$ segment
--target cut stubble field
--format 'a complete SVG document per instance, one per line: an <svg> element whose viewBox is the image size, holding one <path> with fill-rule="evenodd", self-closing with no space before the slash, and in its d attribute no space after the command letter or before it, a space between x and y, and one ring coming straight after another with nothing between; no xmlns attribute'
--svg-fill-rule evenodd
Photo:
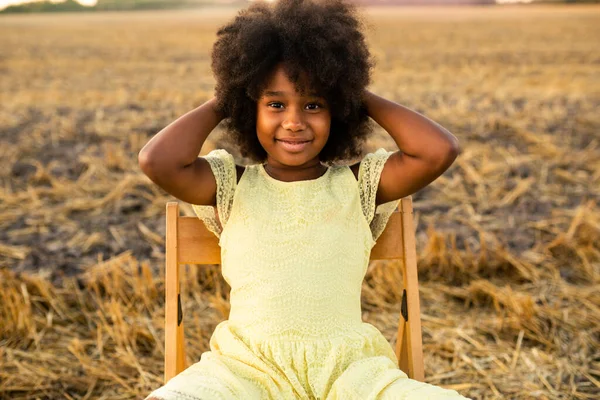
<svg viewBox="0 0 600 400"><path fill-rule="evenodd" d="M462 151L452 166L430 186L414 194L426 382L457 390L473 399L591 399L600 397L600 101L600 6L531 7L366 8L367 35L376 63L371 91L423 113L445 127L459 139ZM210 52L217 28L236 13L233 9L186 11L8 16L0 17L0 384L0 399L138 399L162 384L164 296L164 210L171 197L153 184L139 169L136 155L149 138L176 118L213 96L214 80L210 71ZM229 316L228 287L217 266L185 267L184 303L188 363L199 360L217 323ZM362 285L363 320L372 323L395 345L402 279L396 262L372 262ZM235 155L239 165L245 163L220 126L209 138L201 154L224 147ZM381 147L397 150L392 138L378 127L365 148L365 153ZM179 203L185 215L194 215L189 204Z"/></svg>

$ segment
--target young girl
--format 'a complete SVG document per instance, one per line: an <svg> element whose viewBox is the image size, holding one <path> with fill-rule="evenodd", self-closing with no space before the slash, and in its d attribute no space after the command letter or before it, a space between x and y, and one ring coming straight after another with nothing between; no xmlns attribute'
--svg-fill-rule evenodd
<svg viewBox="0 0 600 400"><path fill-rule="evenodd" d="M410 195L439 177L458 155L457 139L441 126L419 114L367 91L372 63L354 8L341 1L280 0L274 3L254 3L219 31L212 55L212 66L216 79L216 97L177 119L151 139L139 153L140 168L158 185L177 198L192 204L197 215L220 240L223 276L231 286L229 319L220 323L211 337L210 348L199 361L149 395L147 399L447 399L465 399L456 392L410 379L400 370L392 347L378 329L361 320L361 288L371 250L400 198ZM245 167L235 165L232 155L220 148L198 158L204 140L222 119L244 156L257 161ZM352 166L333 162L356 159L370 129L369 116L390 134L402 151L392 152L379 149Z"/></svg>

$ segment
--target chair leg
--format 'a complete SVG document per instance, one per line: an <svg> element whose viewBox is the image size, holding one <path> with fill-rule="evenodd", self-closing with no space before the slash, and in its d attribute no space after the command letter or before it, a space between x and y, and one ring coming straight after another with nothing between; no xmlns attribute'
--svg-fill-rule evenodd
<svg viewBox="0 0 600 400"><path fill-rule="evenodd" d="M165 362L164 381L167 382L182 370L183 356L182 358L183 351L182 347L183 341L183 323L179 324L180 316L179 307L180 301L178 272L174 271L167 267L166 279L165 324ZM177 270L179 266L175 265L173 269Z"/></svg>
<svg viewBox="0 0 600 400"><path fill-rule="evenodd" d="M176 344L177 351L176 364L176 375L183 371L186 367L185 362L185 350L184 333L184 329L183 316L181 306L181 297L179 294L178 299L178 320Z"/></svg>
<svg viewBox="0 0 600 400"><path fill-rule="evenodd" d="M398 365L401 370L407 374L409 378L421 381L424 381L424 370L420 329L421 329L420 323L411 325L408 315L408 311L403 304L403 308L399 320L396 345L395 351L398 361ZM406 291L404 291L403 298L403 303L406 302Z"/></svg>
<svg viewBox="0 0 600 400"><path fill-rule="evenodd" d="M406 322L401 314L398 329L397 339L395 352L398 359L399 368L409 376L409 378L413 378L413 374L409 367L408 352L407 339L406 326Z"/></svg>
<svg viewBox="0 0 600 400"><path fill-rule="evenodd" d="M181 372L186 368L185 359L184 325L181 307L181 298L179 292L176 300L171 299L167 308L167 314L165 330L165 371L164 382L166 383L172 378Z"/></svg>
<svg viewBox="0 0 600 400"><path fill-rule="evenodd" d="M404 268L403 275L405 291L403 295L403 316L401 317L404 321L402 329L403 329L402 340L406 342L406 349L402 348L402 351L407 355L402 357L406 357L408 363L409 377L416 380L424 381L424 372L420 309L415 233L413 221L413 217L412 198L410 196L401 200L403 240L403 251L404 255L403 264Z"/></svg>
<svg viewBox="0 0 600 400"><path fill-rule="evenodd" d="M179 213L177 202L168 202L167 207L166 230L166 254L165 283L165 361L164 382L166 383L177 374L185 369L184 335L180 291L180 277L179 272L180 268L177 256L177 224Z"/></svg>

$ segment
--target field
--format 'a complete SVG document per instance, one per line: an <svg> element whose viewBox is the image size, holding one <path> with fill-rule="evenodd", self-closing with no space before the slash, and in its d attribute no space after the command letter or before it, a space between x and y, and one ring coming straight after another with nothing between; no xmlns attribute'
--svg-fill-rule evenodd
<svg viewBox="0 0 600 400"><path fill-rule="evenodd" d="M449 170L429 186L414 194L426 381L477 399L591 399L600 397L600 46L600 6L554 7L535 6L365 9L368 39L377 62L370 90L425 114L451 131L459 140L463 150ZM210 72L210 50L217 28L235 13L229 10L3 16L0 22L0 399L140 399L162 383L163 338L164 209L171 197L146 178L137 165L137 152L160 128L213 96L214 81ZM184 295L188 364L199 359L216 324L228 316L228 287L217 266L187 267ZM363 285L363 319L380 329L393 346L400 309L401 277L394 262L371 263ZM364 150L397 149L390 136L378 128ZM218 128L201 152L222 146L237 155ZM193 215L190 205L181 203L184 214Z"/></svg>

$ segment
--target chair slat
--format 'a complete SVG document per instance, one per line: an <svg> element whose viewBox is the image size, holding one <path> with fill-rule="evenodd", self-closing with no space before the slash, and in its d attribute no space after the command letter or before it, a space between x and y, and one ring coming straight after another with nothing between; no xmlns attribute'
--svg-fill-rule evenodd
<svg viewBox="0 0 600 400"><path fill-rule="evenodd" d="M205 227L204 223L198 217L179 217L178 232L179 237L178 256L180 264L220 264L221 260L219 243L219 239Z"/></svg>

